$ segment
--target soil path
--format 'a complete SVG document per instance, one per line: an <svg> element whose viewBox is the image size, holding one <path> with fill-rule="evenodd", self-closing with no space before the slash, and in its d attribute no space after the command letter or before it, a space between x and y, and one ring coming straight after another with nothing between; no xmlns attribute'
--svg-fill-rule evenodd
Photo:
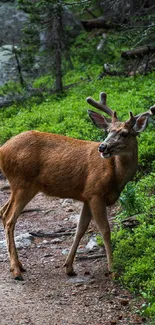
<svg viewBox="0 0 155 325"><path fill-rule="evenodd" d="M0 325L109 325L115 325L144 324L145 320L138 316L136 312L138 305L128 292L120 288L118 284L111 280L110 276L106 276L106 259L103 253L103 258L89 259L81 259L77 258L74 265L77 273L77 277L68 277L65 273L63 265L66 257L65 254L71 245L75 231L76 223L71 216L79 214L81 206L78 202L47 198L40 193L29 204L17 222L16 231L16 235L28 232L40 232L45 233L62 232L68 232L71 234L53 238L47 237L35 237L29 247L20 249L19 253L21 260L27 271L24 275L24 281L16 281L11 278L9 270L9 263L7 253L5 248L0 248ZM1 179L0 184L0 206L7 200L9 193L9 189L5 185L5 181ZM92 235L92 231L96 230L93 222L81 243L80 249L84 248L89 239ZM0 241L4 239L4 235L2 222L0 219Z"/></svg>

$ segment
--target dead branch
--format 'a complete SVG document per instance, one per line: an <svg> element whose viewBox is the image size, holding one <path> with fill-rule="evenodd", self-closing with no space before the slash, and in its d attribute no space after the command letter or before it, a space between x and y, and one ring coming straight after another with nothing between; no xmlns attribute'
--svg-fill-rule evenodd
<svg viewBox="0 0 155 325"><path fill-rule="evenodd" d="M155 53L155 47L151 46L143 46L145 47L141 47L133 50L125 51L124 50L121 54L121 57L127 60L132 59L142 58L147 55Z"/></svg>
<svg viewBox="0 0 155 325"><path fill-rule="evenodd" d="M106 255L103 253L102 254L98 254L88 255L80 255L82 256L78 255L77 255L76 259L79 260L86 260L95 259L102 258Z"/></svg>
<svg viewBox="0 0 155 325"><path fill-rule="evenodd" d="M21 212L21 214L32 212L39 212L44 210L40 208L33 208L31 209L26 209Z"/></svg>
<svg viewBox="0 0 155 325"><path fill-rule="evenodd" d="M115 24L111 22L107 22L103 17L99 17L94 19L88 20L82 20L81 22L83 26L87 31L92 31L90 30L97 28L95 29L100 29L102 28L107 30L110 29L116 28L120 25L116 24Z"/></svg>
<svg viewBox="0 0 155 325"><path fill-rule="evenodd" d="M50 233L44 233L39 231L37 232L30 232L28 233L34 237L36 237L43 238L41 237L48 238L56 238L62 236L70 236L76 234L72 231L68 231L68 232L61 231Z"/></svg>

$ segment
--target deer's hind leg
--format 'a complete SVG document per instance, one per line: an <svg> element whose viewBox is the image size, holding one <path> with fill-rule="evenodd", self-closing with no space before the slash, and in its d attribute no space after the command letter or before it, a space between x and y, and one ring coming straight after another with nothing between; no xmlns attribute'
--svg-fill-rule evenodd
<svg viewBox="0 0 155 325"><path fill-rule="evenodd" d="M12 191L11 197L9 203L6 208L4 213L3 214L3 222L5 231L8 250L9 255L10 259L10 270L12 273L14 278L18 280L23 280L21 272L25 271L21 263L18 258L18 254L16 249L14 237L14 231L16 222L18 217L28 202L33 198L36 193L31 188L27 189L18 189L14 191Z"/></svg>
<svg viewBox="0 0 155 325"><path fill-rule="evenodd" d="M3 215L8 207L10 202L10 198L4 205L4 207L3 205L1 209L0 210L0 218L3 218Z"/></svg>

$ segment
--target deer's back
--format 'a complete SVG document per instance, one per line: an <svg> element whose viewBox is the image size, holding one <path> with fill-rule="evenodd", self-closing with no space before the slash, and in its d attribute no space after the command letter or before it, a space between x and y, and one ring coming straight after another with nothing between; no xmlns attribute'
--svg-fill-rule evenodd
<svg viewBox="0 0 155 325"><path fill-rule="evenodd" d="M18 182L26 182L35 183L39 191L42 191L50 195L63 196L67 196L72 190L72 195L75 196L74 191L82 193L84 186L84 181L87 177L89 154L90 146L91 142L73 139L68 137L43 132L33 131L27 131L29 132L24 132L8 140L0 149L0 166L3 172L11 184L18 178Z"/></svg>
<svg viewBox="0 0 155 325"><path fill-rule="evenodd" d="M36 187L38 192L41 191L49 195L63 197L70 197L84 201L86 200L96 193L108 193L109 184L113 177L113 160L101 159L98 150L98 143L90 141L79 140L59 135L52 134L44 132L33 131L29 131L20 134L12 138L3 145L0 149L0 166L3 172L9 181L11 185L20 186L18 185L28 183Z"/></svg>

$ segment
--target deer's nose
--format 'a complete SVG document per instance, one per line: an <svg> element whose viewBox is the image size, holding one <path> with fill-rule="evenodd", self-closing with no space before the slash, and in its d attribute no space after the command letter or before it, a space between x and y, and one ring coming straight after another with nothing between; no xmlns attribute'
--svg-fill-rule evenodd
<svg viewBox="0 0 155 325"><path fill-rule="evenodd" d="M107 145L103 143L101 145L100 143L98 150L100 151L98 152L103 152L107 149Z"/></svg>

